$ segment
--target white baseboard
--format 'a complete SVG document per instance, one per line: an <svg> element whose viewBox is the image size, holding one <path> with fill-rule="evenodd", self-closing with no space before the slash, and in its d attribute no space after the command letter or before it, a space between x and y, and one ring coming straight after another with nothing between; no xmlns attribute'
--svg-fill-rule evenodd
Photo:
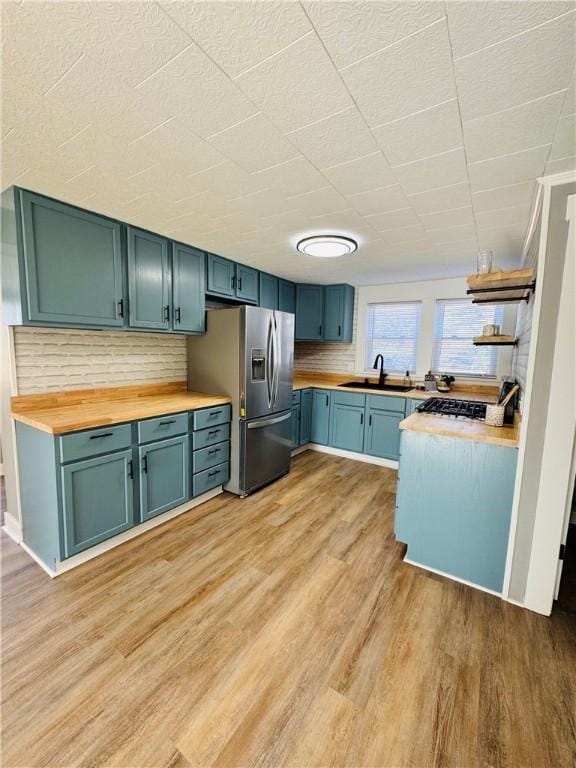
<svg viewBox="0 0 576 768"><path fill-rule="evenodd" d="M57 563L55 569L52 569L37 556L22 540L15 537L5 524L4 529L43 569L49 576L53 578L81 565L146 532L165 523L174 518L210 500L223 492L222 486L218 486L202 495L134 527L85 551Z"/></svg>
<svg viewBox="0 0 576 768"><path fill-rule="evenodd" d="M473 588L503 599L504 599L501 593L484 587L469 581L459 578L447 573L419 563L411 560L405 556L403 560L406 563L451 580Z"/></svg>
<svg viewBox="0 0 576 768"><path fill-rule="evenodd" d="M313 443L309 443L296 450L300 452L304 450L312 450L358 461L397 470L399 465L398 461L371 456L366 454L349 451Z"/></svg>
<svg viewBox="0 0 576 768"><path fill-rule="evenodd" d="M22 531L20 526L18 522L14 516L7 512L6 512L4 516L4 522L3 529L8 536L14 540L17 544L21 544L22 540Z"/></svg>

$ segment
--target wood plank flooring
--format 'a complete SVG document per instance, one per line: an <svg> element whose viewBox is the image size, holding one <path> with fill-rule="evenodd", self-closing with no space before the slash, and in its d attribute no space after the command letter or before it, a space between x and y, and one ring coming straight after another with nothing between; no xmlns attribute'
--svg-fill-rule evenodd
<svg viewBox="0 0 576 768"><path fill-rule="evenodd" d="M576 618L560 611L548 619L402 563L403 548L393 538L395 471L308 451L295 458L291 475L244 501L226 494L52 581L13 542L3 536L2 613L2 765L7 768L115 766L125 768L267 767L426 768L431 767L559 768L576 765Z"/></svg>

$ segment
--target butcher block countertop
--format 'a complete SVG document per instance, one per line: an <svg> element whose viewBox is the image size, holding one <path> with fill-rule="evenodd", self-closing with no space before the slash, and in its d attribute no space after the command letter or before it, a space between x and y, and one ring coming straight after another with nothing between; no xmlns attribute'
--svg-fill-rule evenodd
<svg viewBox="0 0 576 768"><path fill-rule="evenodd" d="M514 425L500 427L488 426L482 421L465 419L422 413L414 413L400 423L400 429L427 433L487 443L514 448L518 447L519 438L520 418L516 418Z"/></svg>
<svg viewBox="0 0 576 768"><path fill-rule="evenodd" d="M13 418L32 427L54 434L58 434L133 421L230 403L230 398L187 391L185 382L112 388L77 390L12 397L11 404Z"/></svg>

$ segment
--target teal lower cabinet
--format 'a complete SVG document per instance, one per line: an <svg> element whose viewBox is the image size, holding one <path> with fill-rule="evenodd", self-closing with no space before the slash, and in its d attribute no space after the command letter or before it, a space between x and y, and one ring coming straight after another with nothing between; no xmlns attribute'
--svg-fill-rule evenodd
<svg viewBox="0 0 576 768"><path fill-rule="evenodd" d="M224 484L229 480L230 474L230 470L229 463L227 462L193 475L193 496L197 497Z"/></svg>
<svg viewBox="0 0 576 768"><path fill-rule="evenodd" d="M313 393L313 389L309 389L301 391L300 404L300 420L299 441L299 445L305 445L311 441L312 409Z"/></svg>
<svg viewBox="0 0 576 768"><path fill-rule="evenodd" d="M400 451L400 433L399 424L404 418L405 410L407 406L405 398L369 395L367 399L367 414L363 452L372 456L394 460L398 460Z"/></svg>
<svg viewBox="0 0 576 768"><path fill-rule="evenodd" d="M340 449L357 452L363 452L364 441L365 395L355 393L335 391L332 396L332 402L330 416L330 446Z"/></svg>
<svg viewBox="0 0 576 768"><path fill-rule="evenodd" d="M193 427L192 440L193 453L192 458L192 496L196 497L226 483L230 476L230 431L231 405L224 405L214 408L202 409L194 412L191 422Z"/></svg>
<svg viewBox="0 0 576 768"><path fill-rule="evenodd" d="M132 450L131 449L76 462L63 466L61 470L64 553L64 557L69 557L97 544L132 527L134 522L133 509L133 473Z"/></svg>
<svg viewBox="0 0 576 768"><path fill-rule="evenodd" d="M311 442L323 445L328 445L329 441L330 411L330 390L313 389L311 424Z"/></svg>
<svg viewBox="0 0 576 768"><path fill-rule="evenodd" d="M186 502L189 497L189 488L188 435L184 435L139 447L140 479L140 505L142 522Z"/></svg>
<svg viewBox="0 0 576 768"><path fill-rule="evenodd" d="M296 405L292 407L291 425L292 429L292 449L299 447L300 443L300 429L301 407L300 405Z"/></svg>
<svg viewBox="0 0 576 768"><path fill-rule="evenodd" d="M407 545L407 559L412 562L499 593L502 589L507 550L517 459L517 449L468 440L405 430L402 434L395 530L396 538Z"/></svg>

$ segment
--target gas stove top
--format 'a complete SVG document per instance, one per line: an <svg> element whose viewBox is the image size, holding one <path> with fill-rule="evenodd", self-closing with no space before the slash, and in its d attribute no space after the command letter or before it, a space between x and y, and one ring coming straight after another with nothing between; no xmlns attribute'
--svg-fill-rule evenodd
<svg viewBox="0 0 576 768"><path fill-rule="evenodd" d="M485 420L487 403L475 401L460 400L443 398L430 398L416 408L417 412L432 414L475 420Z"/></svg>

